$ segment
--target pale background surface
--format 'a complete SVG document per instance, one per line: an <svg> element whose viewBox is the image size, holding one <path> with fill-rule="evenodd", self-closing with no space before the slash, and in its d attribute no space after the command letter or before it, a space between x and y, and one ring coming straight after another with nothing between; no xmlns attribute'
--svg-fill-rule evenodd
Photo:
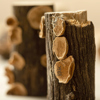
<svg viewBox="0 0 100 100"><path fill-rule="evenodd" d="M85 0L53 0L53 1L55 4L55 9L56 11L60 11L73 10L73 11L77 10L86 9L88 12L88 20L94 21L93 22L95 26L95 30L96 44L97 47L96 47L98 50L98 45L100 45L100 0L87 0L89 1ZM18 97L6 96L6 94L5 94L7 90L11 86L7 85L7 79L4 75L4 69L6 65L7 67L7 61L2 61L0 57L0 100L46 100L46 98L40 99L42 98L38 99L40 98L34 98L34 99L30 97L31 98L25 97ZM7 17L11 16L13 15L12 8L11 6L14 1L17 1L15 0L0 0L0 33L3 31L3 28L5 29L5 24L4 24ZM100 100L100 58L98 56L98 52L96 55L96 76L95 80L96 84L96 100ZM27 1L25 0L16 0L19 1ZM27 0L30 1L36 1L34 0ZM3 27L2 29L1 26ZM39 0L35 0L37 1ZM52 0L48 0L50 1Z"/></svg>

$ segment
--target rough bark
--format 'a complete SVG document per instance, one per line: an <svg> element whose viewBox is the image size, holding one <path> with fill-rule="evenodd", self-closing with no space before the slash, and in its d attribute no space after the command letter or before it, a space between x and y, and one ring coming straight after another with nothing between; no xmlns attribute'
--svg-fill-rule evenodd
<svg viewBox="0 0 100 100"><path fill-rule="evenodd" d="M92 22L89 23L91 24L84 25L86 26L68 24L66 20L66 28L65 32L63 36L65 36L68 41L69 47L68 56L72 55L74 57L75 61L75 69L73 77L69 82L68 84L63 84L58 82L58 80L55 76L54 71L54 64L55 64L57 60L56 56L53 52L52 49L53 41L55 38L55 36L53 32L53 28L52 21L53 17L57 16L57 13L47 13L45 14L46 32L46 44L47 62L47 68L48 86L48 100L95 100L95 46L94 31L94 27Z"/></svg>
<svg viewBox="0 0 100 100"><path fill-rule="evenodd" d="M26 64L23 70L20 71L16 69L14 69L15 79L16 82L20 82L20 83L24 84L24 85L26 88L28 92L28 95L31 96L46 96L47 92L47 89L46 68L41 65L40 61L40 57L44 54L45 54L45 40L43 39L39 39L39 35L38 34L39 30L38 30L31 28L29 23L27 19L27 15L28 11L34 6L15 6L14 5L13 10L15 16L18 20L20 24L19 23L19 27L21 27L22 31L22 36L23 42L20 44L16 46L15 47L15 51L16 51L24 57ZM52 6L49 7L53 8Z"/></svg>

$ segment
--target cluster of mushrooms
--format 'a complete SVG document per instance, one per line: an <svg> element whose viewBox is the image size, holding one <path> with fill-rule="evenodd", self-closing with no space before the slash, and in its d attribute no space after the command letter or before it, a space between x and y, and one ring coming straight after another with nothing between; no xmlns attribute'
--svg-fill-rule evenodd
<svg viewBox="0 0 100 100"><path fill-rule="evenodd" d="M68 48L69 48L67 39L65 39L67 38L63 36L65 32L66 27L66 23L64 19L62 17L58 17L56 18L52 21L53 27L53 32L56 37L55 38L53 42L53 52L56 56L58 60L59 60L61 61L57 61L54 66L54 71L55 75L59 81L59 83L67 84L71 79L73 76L74 71L75 67L75 64L73 56L69 56L69 57L66 56L68 52ZM45 18L43 15L41 18L40 30L41 29L39 36L40 38L44 38L45 36Z"/></svg>
<svg viewBox="0 0 100 100"><path fill-rule="evenodd" d="M17 45L22 44L20 43L24 42L22 38L22 29L19 27L20 23L15 17L11 17L7 19L7 22L6 22L9 28L8 34L8 38L10 42L13 46L14 48ZM36 6L38 7L34 7L30 9L27 15L27 19L30 25L31 28L32 26L32 28L37 30L41 28L39 27L40 23L41 17L45 12L49 12L53 10L50 7L46 6ZM15 82L15 78L13 70L8 66L5 70L6 72L6 76L7 76L9 80L8 83L12 85L10 86L12 86L10 90L8 90L7 94L21 95L24 96L28 94L27 90L23 84ZM16 70L21 71L25 66L25 61L23 57L16 51L13 51L11 54L10 58L8 62L9 62L9 64L13 65ZM43 54L40 58L40 62L42 66L46 67L46 54ZM44 9L40 11L39 9Z"/></svg>
<svg viewBox="0 0 100 100"><path fill-rule="evenodd" d="M9 28L8 33L8 38L9 40L12 44L14 46L18 45L22 43L22 30L19 26L18 27L19 23L16 18L11 17L7 19L7 24ZM9 80L8 83L11 84L11 88L12 89L8 90L7 94L24 95L22 96L27 95L27 91L23 84L16 82L15 83L15 78L12 68L11 70L9 66L7 67L6 67L5 71L7 72L5 73ZM15 69L19 70L19 71L23 69L25 65L25 61L24 59L17 51L13 51L11 54L11 55L8 61L9 63L9 64L13 65Z"/></svg>

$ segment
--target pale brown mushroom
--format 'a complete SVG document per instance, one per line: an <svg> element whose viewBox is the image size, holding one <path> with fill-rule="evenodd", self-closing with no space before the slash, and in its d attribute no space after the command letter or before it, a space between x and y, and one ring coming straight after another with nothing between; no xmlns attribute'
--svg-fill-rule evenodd
<svg viewBox="0 0 100 100"><path fill-rule="evenodd" d="M66 84L70 81L73 76L74 71L75 67L75 65L74 58L71 56L70 56L64 60L59 61L58 60L54 66L54 69L55 75L59 81L59 83L63 83Z"/></svg>
<svg viewBox="0 0 100 100"><path fill-rule="evenodd" d="M15 83L13 84L12 85L12 86L10 90L8 90L7 94L9 95L13 95L26 96L28 94L27 90L23 84L19 83Z"/></svg>
<svg viewBox="0 0 100 100"><path fill-rule="evenodd" d="M51 12L52 10L50 7L46 6L36 6L38 7L34 7L28 12L27 17L27 18L29 22L31 27L35 29L39 29L39 26L41 18L44 14L46 12Z"/></svg>
<svg viewBox="0 0 100 100"><path fill-rule="evenodd" d="M45 17L43 16L41 17L40 28L39 37L41 38L45 38Z"/></svg>
<svg viewBox="0 0 100 100"><path fill-rule="evenodd" d="M19 23L18 23L17 19L13 17L9 17L6 22L8 24L6 25L13 26L18 26Z"/></svg>
<svg viewBox="0 0 100 100"><path fill-rule="evenodd" d="M66 38L64 37L56 37L54 41L53 42L53 51L56 55L57 58L60 59L60 60L65 58L68 52L68 43Z"/></svg>
<svg viewBox="0 0 100 100"><path fill-rule="evenodd" d="M9 78L8 83L11 84L15 82L15 77L13 71L8 67L6 67L5 70L5 74L8 78L8 80Z"/></svg>
<svg viewBox="0 0 100 100"><path fill-rule="evenodd" d="M22 29L19 27L16 27L12 28L9 32L9 38L12 43L12 44L17 45L21 43L22 43Z"/></svg>
<svg viewBox="0 0 100 100"><path fill-rule="evenodd" d="M46 54L45 54L41 56L40 61L42 66L46 67L47 65L46 61L47 63L46 58Z"/></svg>
<svg viewBox="0 0 100 100"><path fill-rule="evenodd" d="M56 36L60 36L64 34L66 25L65 20L59 17L56 19L56 20L55 24L53 28L53 31Z"/></svg>
<svg viewBox="0 0 100 100"><path fill-rule="evenodd" d="M17 52L13 52L11 55L10 60L9 58L9 63L14 66L17 70L22 70L23 69L25 65L25 61L23 57Z"/></svg>

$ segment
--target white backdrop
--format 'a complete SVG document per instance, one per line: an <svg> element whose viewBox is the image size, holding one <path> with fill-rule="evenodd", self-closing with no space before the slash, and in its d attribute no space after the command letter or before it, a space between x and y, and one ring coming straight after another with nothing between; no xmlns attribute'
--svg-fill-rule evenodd
<svg viewBox="0 0 100 100"><path fill-rule="evenodd" d="M86 9L88 12L88 20L94 21L93 22L95 26L96 34L96 44L100 42L97 41L100 41L100 37L99 32L100 34L100 28L99 30L100 26L100 0L56 0L52 1L55 2L55 10L58 11L75 10L73 11L77 10ZM12 4L15 0L0 0L0 25L2 25L2 22L4 24L7 17L12 16L13 14L12 10L12 6L11 6ZM100 77L99 79L100 73L100 63L96 63L96 96L97 98L100 97L100 91L99 93L100 89ZM18 1L26 1L24 0L16 0ZM27 0L30 1L36 1L34 0ZM100 62L100 59L97 61ZM37 1L39 0L35 0ZM100 100L99 98L98 100Z"/></svg>
<svg viewBox="0 0 100 100"><path fill-rule="evenodd" d="M55 2L55 10L58 11L74 10L78 10L85 9L88 11L88 19L93 21L94 25L95 25L96 29L99 29L100 25L99 22L100 24L100 11L99 13L100 7L100 0L48 0L51 1ZM4 23L4 21L5 21L7 17L12 15L12 11L11 7L12 8L11 6L12 4L15 0L0 0L0 22ZM18 1L26 1L24 0L16 0ZM34 0L27 0L30 1L36 1ZM35 0L37 1L39 0Z"/></svg>

